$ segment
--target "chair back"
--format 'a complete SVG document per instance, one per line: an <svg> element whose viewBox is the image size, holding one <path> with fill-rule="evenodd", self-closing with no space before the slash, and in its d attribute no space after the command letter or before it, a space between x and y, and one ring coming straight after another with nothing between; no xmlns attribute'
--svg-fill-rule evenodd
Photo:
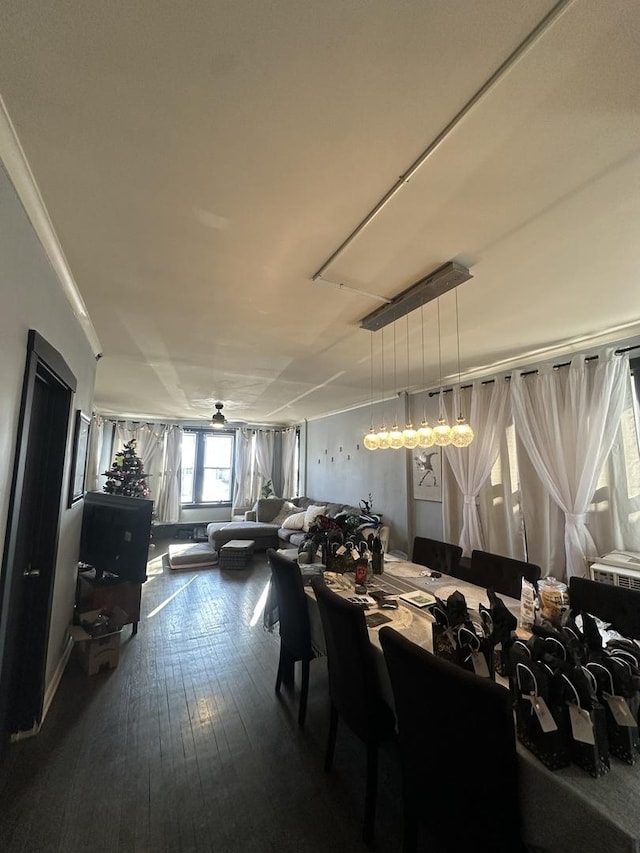
<svg viewBox="0 0 640 853"><path fill-rule="evenodd" d="M415 537L413 543L412 562L452 576L456 576L462 554L462 548L458 545L422 537Z"/></svg>
<svg viewBox="0 0 640 853"><path fill-rule="evenodd" d="M541 568L534 564L495 554L478 550L472 550L469 578L475 584L487 588L491 588L496 592L517 599L521 598L522 578L535 585L541 576Z"/></svg>
<svg viewBox="0 0 640 853"><path fill-rule="evenodd" d="M393 730L395 723L393 713L383 699L379 672L375 660L362 607L344 599L328 588L322 578L313 578L311 583L318 605L324 633L326 646L330 698L339 715L362 740L367 741L378 736L384 737Z"/></svg>
<svg viewBox="0 0 640 853"><path fill-rule="evenodd" d="M301 572L297 563L283 556L272 549L267 549L267 556L271 571L272 582L275 589L278 607L281 642L293 658L297 660L312 658L308 609Z"/></svg>
<svg viewBox="0 0 640 853"><path fill-rule="evenodd" d="M414 805L414 814L450 853L466 853L474 849L484 849L499 853L513 853L522 849L515 732L510 691L490 680L482 678L421 648L390 627L380 629L380 638L393 690L405 784L405 795Z"/></svg>
<svg viewBox="0 0 640 853"><path fill-rule="evenodd" d="M571 608L589 613L606 622L611 623L613 627L626 636L635 639L640 639L640 591L628 589L579 577L572 577L569 582L569 597Z"/></svg>

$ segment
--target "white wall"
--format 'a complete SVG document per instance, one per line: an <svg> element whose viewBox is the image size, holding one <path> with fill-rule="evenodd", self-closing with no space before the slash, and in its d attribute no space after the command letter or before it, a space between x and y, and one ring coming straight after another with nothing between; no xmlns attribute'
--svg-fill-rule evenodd
<svg viewBox="0 0 640 853"><path fill-rule="evenodd" d="M374 510L383 513L384 522L391 525L391 549L411 554L413 537L417 535L441 540L443 536L442 502L413 500L413 454L406 449L398 450L368 451L363 447L362 438L368 432L371 421L371 408L368 406L309 422L301 427L301 466L305 475L301 479L302 493L317 499L356 504L370 492L373 496ZM427 419L432 426L436 421L438 414L437 398L427 398L421 393L409 397L407 402L415 429L421 424L426 404ZM405 400L398 402L399 421L405 422ZM395 409L395 402L385 404L387 427L389 420L389 412ZM376 403L374 419L378 415Z"/></svg>
<svg viewBox="0 0 640 853"><path fill-rule="evenodd" d="M0 338L2 345L0 364L0 418L3 427L0 431L0 538L3 543L5 537L26 354L28 332L32 327L61 354L77 380L77 392L72 404L73 410L80 408L86 413L91 413L96 363L89 344L74 315L55 274L4 170L0 164ZM47 684L61 657L73 608L82 507L81 500L70 509L66 508L70 473L73 415L70 420L68 450L61 496L51 496L61 507L60 529L46 674Z"/></svg>

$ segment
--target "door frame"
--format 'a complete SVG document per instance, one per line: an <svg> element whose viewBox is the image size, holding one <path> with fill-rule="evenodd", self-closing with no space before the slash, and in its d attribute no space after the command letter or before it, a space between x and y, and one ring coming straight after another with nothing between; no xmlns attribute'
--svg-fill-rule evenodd
<svg viewBox="0 0 640 853"><path fill-rule="evenodd" d="M28 334L26 363L21 400L12 480L0 579L0 755L8 742L8 716L11 682L15 658L18 651L15 647L16 623L13 605L19 597L19 585L22 578L16 566L16 557L21 531L22 502L32 414L34 390L38 367L43 368L65 389L69 391L69 410L67 416L67 433L72 401L77 385L75 376L60 353L32 328ZM64 458L63 460L57 510L58 516L53 554L57 554L57 549L60 526L59 516L63 501ZM50 585L45 636L49 635L51 608L55 578L55 564ZM45 686L43 682L42 689L43 699ZM67 446L63 452L66 459Z"/></svg>

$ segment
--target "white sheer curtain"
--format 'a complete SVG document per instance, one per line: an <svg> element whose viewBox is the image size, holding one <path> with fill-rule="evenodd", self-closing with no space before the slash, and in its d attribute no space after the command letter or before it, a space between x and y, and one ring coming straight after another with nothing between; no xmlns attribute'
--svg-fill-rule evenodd
<svg viewBox="0 0 640 853"><path fill-rule="evenodd" d="M244 428L236 429L234 469L235 477L233 499L233 507L251 506L255 497L252 493L251 482L252 460L252 452L254 431Z"/></svg>
<svg viewBox="0 0 640 853"><path fill-rule="evenodd" d="M477 504L484 546L487 551L521 560L526 560L525 536L515 432L511 419L501 437L499 453L489 476L479 491ZM443 467L444 536L447 542L458 542L462 530L464 501L450 466L446 463Z"/></svg>
<svg viewBox="0 0 640 853"><path fill-rule="evenodd" d="M105 421L102 417L94 415L91 420L87 460L86 491L98 491L100 488L100 482L99 478L105 468L101 465L103 442L104 444Z"/></svg>
<svg viewBox="0 0 640 853"><path fill-rule="evenodd" d="M629 368L627 355L617 356L608 350L596 361L586 362L583 356L575 357L567 371L545 366L535 375L524 376L519 372L514 373L510 385L514 420L518 436L547 491L565 514L564 540L566 561L566 577L586 574L588 558L598 556L595 543L586 525L587 515L603 465L610 451L619 426L625 400L626 382Z"/></svg>
<svg viewBox="0 0 640 853"><path fill-rule="evenodd" d="M475 432L475 438L467 448L445 447L445 454L463 498L462 527L459 542L465 556L470 556L473 549L485 550L484 542L477 503L479 492L489 477L498 455L510 414L508 405L509 391L506 381L501 379L489 384L474 384L471 389L462 390L463 399L470 396L470 402L468 422Z"/></svg>
<svg viewBox="0 0 640 853"><path fill-rule="evenodd" d="M564 513L549 495L535 466L531 461L522 442L517 437L517 451L524 524L526 530L527 552L526 560L541 567L541 577L552 576L559 579L564 579L566 559L564 544Z"/></svg>
<svg viewBox="0 0 640 853"><path fill-rule="evenodd" d="M180 520L181 502L181 461L183 428L176 425L166 427L164 446L163 460L159 477L159 487L155 510L158 523L175 523Z"/></svg>
<svg viewBox="0 0 640 853"><path fill-rule="evenodd" d="M297 486L296 482L295 455L297 443L297 432L295 428L282 431L282 479L283 483L282 496L288 498L295 496Z"/></svg>
<svg viewBox="0 0 640 853"><path fill-rule="evenodd" d="M640 450L638 444L638 414L636 410L632 376L629 372L625 385L625 401L619 427L609 456L602 471L590 508L589 524L599 555L614 549L640 551L640 462Z"/></svg>
<svg viewBox="0 0 640 853"><path fill-rule="evenodd" d="M255 453L255 458L257 478L256 487L258 494L262 486L268 481L273 479L273 469L275 438L273 430L258 430L256 434Z"/></svg>

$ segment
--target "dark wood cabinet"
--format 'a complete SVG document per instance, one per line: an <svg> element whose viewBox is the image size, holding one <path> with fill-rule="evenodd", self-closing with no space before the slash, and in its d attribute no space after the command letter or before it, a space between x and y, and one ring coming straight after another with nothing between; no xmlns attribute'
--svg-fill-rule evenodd
<svg viewBox="0 0 640 853"><path fill-rule="evenodd" d="M121 581L113 582L113 579L96 579L95 577L79 574L78 579L77 606L80 613L92 610L119 608L127 614L128 618L125 624L133 624L132 633L136 635L140 616L140 609L142 584L128 581Z"/></svg>

